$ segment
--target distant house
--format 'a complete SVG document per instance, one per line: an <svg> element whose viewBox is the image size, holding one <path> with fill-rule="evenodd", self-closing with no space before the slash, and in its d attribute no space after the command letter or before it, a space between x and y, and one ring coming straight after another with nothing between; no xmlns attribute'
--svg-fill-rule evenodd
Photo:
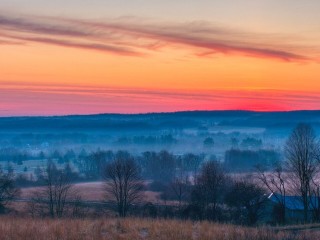
<svg viewBox="0 0 320 240"><path fill-rule="evenodd" d="M285 208L285 219L286 223L295 223L304 221L304 208L302 198L301 196L284 196ZM261 218L263 222L270 223L275 223L278 221L277 217L278 217L276 212L278 208L280 203L279 199L282 199L282 196L276 193L271 193L264 201L263 213ZM319 202L319 198L315 197L311 197L310 200L308 215L309 220L312 220L316 209L320 209Z"/></svg>

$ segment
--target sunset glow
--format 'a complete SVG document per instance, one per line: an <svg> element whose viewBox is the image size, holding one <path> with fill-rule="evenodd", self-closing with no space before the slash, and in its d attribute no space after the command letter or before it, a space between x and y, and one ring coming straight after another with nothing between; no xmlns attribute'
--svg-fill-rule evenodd
<svg viewBox="0 0 320 240"><path fill-rule="evenodd" d="M238 109L262 111L274 111L308 109L319 109L320 101L320 16L318 12L320 2L316 0L305 2L296 0L286 1L260 1L244 0L236 4L232 0L224 1L161 1L157 2L144 0L128 1L81 1L53 1L49 4L38 0L31 0L27 2L15 0L3 0L0 5L0 116L89 114L94 113L129 113L160 112L190 110L223 110Z"/></svg>

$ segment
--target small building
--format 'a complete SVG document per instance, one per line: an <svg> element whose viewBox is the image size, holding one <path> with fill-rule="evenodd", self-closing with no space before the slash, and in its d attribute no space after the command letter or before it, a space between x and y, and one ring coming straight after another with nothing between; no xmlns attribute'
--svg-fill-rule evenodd
<svg viewBox="0 0 320 240"><path fill-rule="evenodd" d="M304 221L304 207L303 202L301 196L284 196L285 210L285 223L299 223ZM279 222L279 214L276 213L279 209L281 198L283 201L283 197L279 194L275 193L271 193L264 201L264 205L263 210L261 216L262 222L269 223L275 223ZM314 196L310 198L308 213L308 220L313 220L314 214L317 209L320 210L319 205L319 198Z"/></svg>

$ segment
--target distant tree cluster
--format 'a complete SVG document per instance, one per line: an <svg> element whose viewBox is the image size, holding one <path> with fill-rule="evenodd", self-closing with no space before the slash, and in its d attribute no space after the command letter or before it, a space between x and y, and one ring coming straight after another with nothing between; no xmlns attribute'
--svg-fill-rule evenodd
<svg viewBox="0 0 320 240"><path fill-rule="evenodd" d="M248 150L232 149L227 151L226 150L224 162L227 169L233 172L250 171L254 171L256 166L258 165L262 165L268 168L269 166L269 168L277 164L281 159L281 154L273 150L256 150L258 151Z"/></svg>
<svg viewBox="0 0 320 240"><path fill-rule="evenodd" d="M157 144L164 145L169 145L174 144L178 142L178 140L171 135L173 134L166 134L168 135L152 136L142 136L124 137L120 137L116 142L116 143L121 144L132 144L151 145Z"/></svg>
<svg viewBox="0 0 320 240"><path fill-rule="evenodd" d="M24 151L20 151L19 149L12 147L8 147L4 148L1 148L0 151L0 162L13 162L18 164L21 165L23 164L23 161L27 160L29 155L28 152Z"/></svg>
<svg viewBox="0 0 320 240"><path fill-rule="evenodd" d="M244 139L243 139L241 143L241 147L249 149L257 149L262 147L262 141L261 139L257 139L252 137L248 137Z"/></svg>

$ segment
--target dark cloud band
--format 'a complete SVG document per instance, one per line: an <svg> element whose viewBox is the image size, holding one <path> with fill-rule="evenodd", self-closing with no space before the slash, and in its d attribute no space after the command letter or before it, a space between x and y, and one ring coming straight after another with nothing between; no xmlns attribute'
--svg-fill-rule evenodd
<svg viewBox="0 0 320 240"><path fill-rule="evenodd" d="M55 18L30 16L14 17L0 13L0 25L1 29L0 36L28 42L37 42L76 48L96 50L120 55L137 56L143 55L148 52L167 47L171 45L177 45L191 48L197 56L209 56L216 53L229 54L234 54L262 58L273 58L278 60L299 62L304 61L311 61L314 59L300 46L290 47L281 41L281 36L272 38L268 35L249 33L214 25L207 22L195 22L175 24L171 23L154 23L150 22L144 23L136 19L117 19L102 21L92 21L76 19Z"/></svg>

